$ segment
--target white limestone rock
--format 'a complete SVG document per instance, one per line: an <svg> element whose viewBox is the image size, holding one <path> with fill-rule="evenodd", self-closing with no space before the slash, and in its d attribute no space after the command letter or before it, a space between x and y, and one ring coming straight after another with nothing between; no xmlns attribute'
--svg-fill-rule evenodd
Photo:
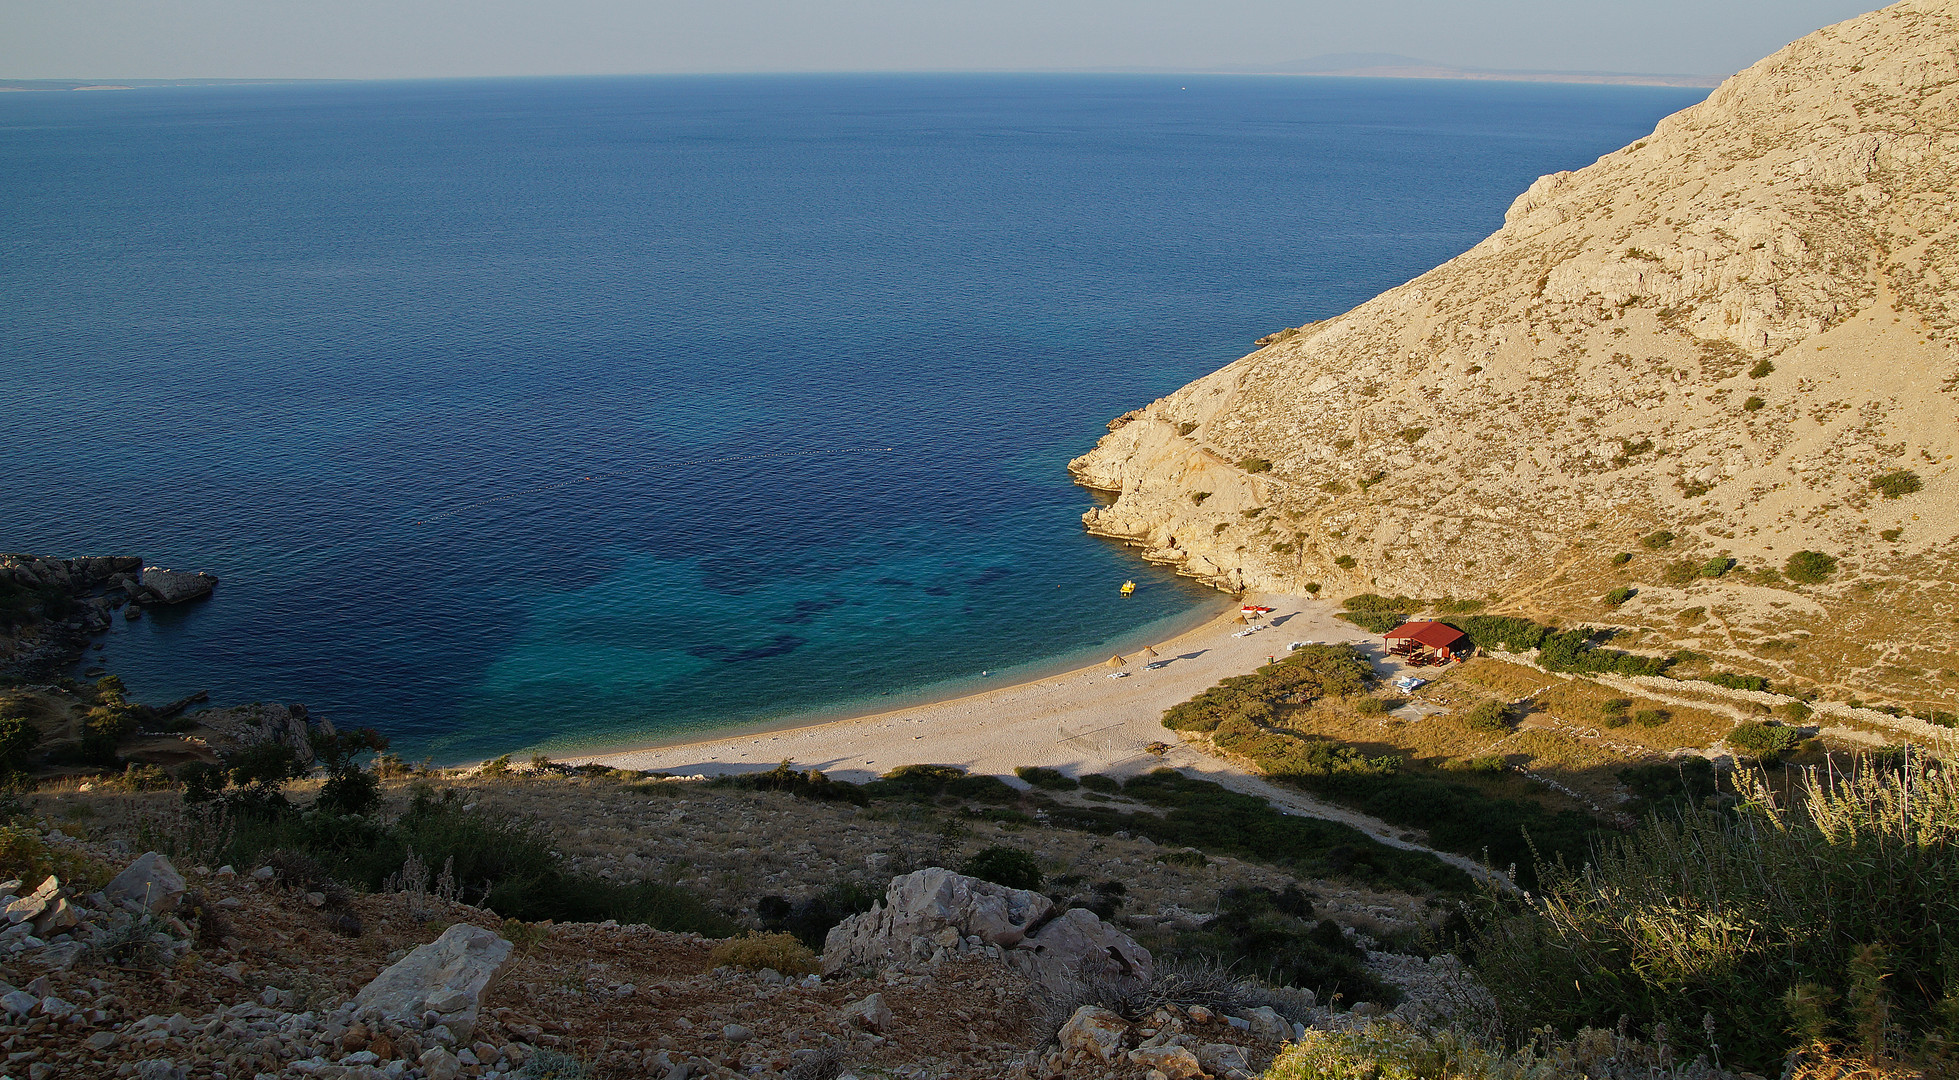
<svg viewBox="0 0 1959 1080"><path fill-rule="evenodd" d="M475 1030L481 994L511 954L513 944L488 930L468 924L455 924L433 942L418 947L375 978L355 998L356 1013L374 1009L390 1020L420 1029L426 1012L440 1014L432 1028L447 1028L456 1041L466 1041Z"/></svg>
<svg viewBox="0 0 1959 1080"><path fill-rule="evenodd" d="M150 850L136 859L105 887L104 894L113 904L126 900L136 902L154 915L175 911L188 887L185 880L164 855Z"/></svg>

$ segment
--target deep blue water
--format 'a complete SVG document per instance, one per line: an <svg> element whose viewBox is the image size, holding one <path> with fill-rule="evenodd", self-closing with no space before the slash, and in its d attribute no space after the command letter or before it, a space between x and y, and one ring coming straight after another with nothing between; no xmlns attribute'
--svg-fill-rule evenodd
<svg viewBox="0 0 1959 1080"><path fill-rule="evenodd" d="M1173 77L810 77L362 83L0 95L0 550L127 554L224 578L215 600L117 626L101 659L147 701L209 689L216 701L299 700L339 721L380 725L408 753L453 761L543 743L561 747L872 706L1143 642L1217 599L1079 531L1089 498L1062 471L1119 414L1241 355L1261 333L1334 314L1461 251L1499 224L1507 202L1540 173L1587 164L1705 93L1692 90L1447 82Z"/></svg>

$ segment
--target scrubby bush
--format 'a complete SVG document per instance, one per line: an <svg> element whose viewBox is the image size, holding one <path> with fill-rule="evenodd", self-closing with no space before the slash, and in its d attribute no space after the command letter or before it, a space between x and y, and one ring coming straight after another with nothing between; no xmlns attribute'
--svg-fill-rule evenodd
<svg viewBox="0 0 1959 1080"><path fill-rule="evenodd" d="M1640 537L1641 544L1650 550L1663 550L1670 547L1677 538L1676 534L1667 530L1659 530Z"/></svg>
<svg viewBox="0 0 1959 1080"><path fill-rule="evenodd" d="M1354 705L1355 711L1363 716L1378 717L1388 714L1394 706L1386 699L1375 696L1369 696L1359 699Z"/></svg>
<svg viewBox="0 0 1959 1080"><path fill-rule="evenodd" d="M1616 776L1626 787L1633 800L1628 809L1643 815L1660 810L1677 810L1682 807L1697 807L1719 790L1717 777L1711 761L1698 755L1689 755L1665 763L1653 762L1630 766L1617 772Z"/></svg>
<svg viewBox="0 0 1959 1080"><path fill-rule="evenodd" d="M1803 584L1817 584L1825 581L1834 574L1838 566L1838 560L1828 554L1811 550L1803 550L1792 554L1786 562L1783 572L1791 581Z"/></svg>
<svg viewBox="0 0 1959 1080"><path fill-rule="evenodd" d="M1814 1033L1835 1042L1877 1042L1880 1053L1940 1052L1949 1036L1949 1003L1959 996L1948 928L1959 923L1959 774L1917 752L1896 767L1802 771L1792 792L1776 793L1760 771L1736 773L1738 804L1733 810L1688 808L1654 817L1628 838L1608 841L1585 868L1540 866L1540 886L1529 900L1489 899L1470 943L1476 967L1515 1032L1548 1024L1562 1033L1629 1020L1647 1030L1661 1023L1689 1054L1717 1049L1724 1064L1774 1075L1800 1040Z"/></svg>
<svg viewBox="0 0 1959 1080"><path fill-rule="evenodd" d="M23 716L16 714L0 715L0 773L14 773L24 769L31 753L41 742L41 731Z"/></svg>
<svg viewBox="0 0 1959 1080"><path fill-rule="evenodd" d="M1761 411L1766 405L1765 399L1759 396L1750 396L1742 403L1742 410L1749 412Z"/></svg>
<svg viewBox="0 0 1959 1080"><path fill-rule="evenodd" d="M710 785L740 788L747 790L785 792L799 797L821 801L848 802L858 805L868 804L869 796L861 785L833 780L820 770L799 770L790 762L785 760L767 772L741 774L716 778Z"/></svg>
<svg viewBox="0 0 1959 1080"><path fill-rule="evenodd" d="M1114 794L1122 789L1121 782L1112 777L1098 773L1092 773L1082 776L1079 780L1081 787L1101 794Z"/></svg>
<svg viewBox="0 0 1959 1080"><path fill-rule="evenodd" d="M1273 465L1269 459L1250 457L1238 461L1239 467L1249 473L1261 473L1269 471Z"/></svg>
<svg viewBox="0 0 1959 1080"><path fill-rule="evenodd" d="M1026 851L1006 846L995 845L981 850L963 862L960 867L961 873L1015 889L1034 890L1040 887L1043 876L1036 859Z"/></svg>
<svg viewBox="0 0 1959 1080"><path fill-rule="evenodd" d="M1755 756L1770 757L1795 749L1804 739L1800 730L1768 722L1746 722L1737 726L1728 733L1725 740L1731 747Z"/></svg>
<svg viewBox="0 0 1959 1080"><path fill-rule="evenodd" d="M1751 379L1758 380L1766 377L1775 371L1775 366L1773 362L1767 359L1763 359L1756 362L1750 369L1748 374Z"/></svg>
<svg viewBox="0 0 1959 1080"><path fill-rule="evenodd" d="M1462 716L1465 727L1474 732L1486 734L1507 733L1511 728L1513 720L1511 707L1502 701L1488 700L1476 705Z"/></svg>
<svg viewBox="0 0 1959 1080"><path fill-rule="evenodd" d="M1616 567L1625 565L1633 559L1633 554L1629 552L1620 552L1612 557L1610 561L1611 565Z"/></svg>
<svg viewBox="0 0 1959 1080"><path fill-rule="evenodd" d="M1689 559L1681 559L1669 563L1662 572L1663 581L1671 585L1685 585L1701 577L1701 565Z"/></svg>
<svg viewBox="0 0 1959 1080"><path fill-rule="evenodd" d="M39 830L28 825L0 825L0 875L23 882L23 891L31 891L52 874L65 884L86 891L103 887L114 873L111 868L90 856L65 846L50 846L43 838Z"/></svg>
<svg viewBox="0 0 1959 1080"><path fill-rule="evenodd" d="M1376 978L1365 964L1365 952L1328 919L1315 919L1311 900L1295 886L1282 889L1231 887L1219 891L1220 914L1201 930L1178 935L1172 957L1186 965L1202 961L1279 986L1296 986L1314 990L1324 1001L1339 993L1347 1002L1370 1001L1386 1006L1399 1003L1400 993Z"/></svg>
<svg viewBox="0 0 1959 1080"><path fill-rule="evenodd" d="M1887 499L1896 499L1908 494L1916 493L1922 489L1922 482L1915 472L1908 470L1896 470L1873 477L1869 485Z"/></svg>
<svg viewBox="0 0 1959 1080"><path fill-rule="evenodd" d="M1622 586L1611 591L1605 595L1604 599L1607 604L1614 606L1619 606L1631 599L1635 594L1635 590L1630 587Z"/></svg>
<svg viewBox="0 0 1959 1080"><path fill-rule="evenodd" d="M1052 768L1036 766L1020 766L1015 769L1016 775L1032 787L1051 790L1076 790L1080 785L1078 781Z"/></svg>
<svg viewBox="0 0 1959 1080"><path fill-rule="evenodd" d="M1699 576L1706 578L1719 578L1725 574L1737 564L1734 559L1724 556L1718 556L1704 563L1699 571Z"/></svg>
<svg viewBox="0 0 1959 1080"><path fill-rule="evenodd" d="M1811 718L1813 711L1809 705L1799 700L1785 703L1777 706L1775 711L1791 723L1800 724L1805 722Z"/></svg>
<svg viewBox="0 0 1959 1080"><path fill-rule="evenodd" d="M1771 690L1771 683L1767 678L1759 676L1750 676L1721 672L1703 676L1702 680L1725 688L1748 691L1766 692Z"/></svg>
<svg viewBox="0 0 1959 1080"><path fill-rule="evenodd" d="M757 901L756 910L765 930L788 932L812 949L821 951L829 930L845 919L872 909L884 894L880 887L862 881L846 880L833 884L820 893L796 902L780 896L766 896Z"/></svg>
<svg viewBox="0 0 1959 1080"><path fill-rule="evenodd" d="M1630 718L1632 723L1642 727L1657 727L1665 725L1671 718L1671 713L1663 709L1647 709L1634 712Z"/></svg>
<svg viewBox="0 0 1959 1080"><path fill-rule="evenodd" d="M1271 721L1275 707L1283 703L1299 703L1325 696L1350 696L1364 691L1372 680L1372 667L1349 647L1338 645L1314 645L1298 649L1251 674L1227 678L1192 699L1166 710L1162 724L1170 729L1203 732L1213 731L1226 721L1237 719L1259 724Z"/></svg>
<svg viewBox="0 0 1959 1080"><path fill-rule="evenodd" d="M1342 554L1334 559L1334 563L1339 569L1350 570L1357 566L1357 561L1351 554Z"/></svg>
<svg viewBox="0 0 1959 1080"><path fill-rule="evenodd" d="M710 952L709 962L712 967L726 966L758 971L768 967L783 975L797 976L821 973L821 963L816 953L791 934L782 932L746 933L718 943Z"/></svg>

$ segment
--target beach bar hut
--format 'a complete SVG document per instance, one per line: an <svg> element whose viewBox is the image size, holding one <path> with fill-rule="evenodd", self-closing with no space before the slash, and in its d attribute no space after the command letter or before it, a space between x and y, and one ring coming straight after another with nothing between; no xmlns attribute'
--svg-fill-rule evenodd
<svg viewBox="0 0 1959 1080"><path fill-rule="evenodd" d="M1466 634L1455 628L1439 622L1423 620L1406 622L1387 633L1385 637L1390 640L1405 640L1434 651L1440 659L1449 660L1468 653L1471 646Z"/></svg>

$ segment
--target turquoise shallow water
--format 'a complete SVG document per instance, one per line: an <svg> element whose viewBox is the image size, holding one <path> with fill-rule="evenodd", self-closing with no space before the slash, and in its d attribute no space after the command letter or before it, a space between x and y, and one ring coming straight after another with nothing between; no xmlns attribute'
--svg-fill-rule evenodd
<svg viewBox="0 0 1959 1080"><path fill-rule="evenodd" d="M1260 333L1333 314L1460 251L1494 228L1510 198L1540 173L1583 165L1701 95L1674 89L1341 80L1118 77L830 77L546 80L155 89L129 93L0 95L0 419L0 548L53 553L127 552L224 578L215 600L116 627L101 658L148 701L209 689L216 701L299 700L339 721L381 726L407 754L459 760L537 745L597 745L842 712L975 687L1165 635L1218 600L1079 532L1089 498L1063 472L1109 419L1241 354Z"/></svg>

